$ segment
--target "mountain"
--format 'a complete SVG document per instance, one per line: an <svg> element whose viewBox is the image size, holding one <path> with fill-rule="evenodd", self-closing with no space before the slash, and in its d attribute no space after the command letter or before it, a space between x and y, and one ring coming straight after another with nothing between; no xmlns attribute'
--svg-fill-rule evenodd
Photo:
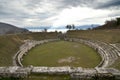
<svg viewBox="0 0 120 80"><path fill-rule="evenodd" d="M91 25L84 25L76 26L76 29L80 30L81 28L83 30L90 29L100 26L99 24L91 24L93 25L89 24Z"/></svg>
<svg viewBox="0 0 120 80"><path fill-rule="evenodd" d="M0 34L14 34L21 33L25 33L30 32L28 30L23 28L19 28L13 25L1 22L0 23Z"/></svg>

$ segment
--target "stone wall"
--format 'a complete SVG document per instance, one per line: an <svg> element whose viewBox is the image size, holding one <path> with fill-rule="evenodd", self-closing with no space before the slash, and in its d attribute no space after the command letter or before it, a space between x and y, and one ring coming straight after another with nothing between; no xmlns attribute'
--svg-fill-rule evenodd
<svg viewBox="0 0 120 80"><path fill-rule="evenodd" d="M102 76L106 76L110 77L108 76L113 76L117 79L120 79L120 71L112 68L89 68L73 67L26 67L22 68L24 67L12 66L14 67L0 67L0 76L5 77L19 77L24 78L28 77L28 75L32 73L43 74L47 74L54 75L54 74L56 75L67 74L71 76L71 78L81 78L85 79L94 77L99 74Z"/></svg>
<svg viewBox="0 0 120 80"><path fill-rule="evenodd" d="M0 77L13 77L24 78L28 76L31 72L29 71L31 71L30 68L26 68L28 67L24 68L16 66L11 66L13 67L0 67Z"/></svg>

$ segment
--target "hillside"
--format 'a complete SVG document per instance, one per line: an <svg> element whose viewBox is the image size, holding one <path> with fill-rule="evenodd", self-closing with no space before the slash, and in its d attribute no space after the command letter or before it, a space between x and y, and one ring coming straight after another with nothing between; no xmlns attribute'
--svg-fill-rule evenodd
<svg viewBox="0 0 120 80"><path fill-rule="evenodd" d="M18 50L20 46L21 45L22 45L24 40L28 39L35 40L39 40L53 38L57 38L57 33L52 32L50 33L44 33L40 32L42 33L34 33L20 34L6 35L1 35L0 38L0 66L11 66L12 64L12 58L14 55Z"/></svg>
<svg viewBox="0 0 120 80"><path fill-rule="evenodd" d="M70 37L71 37L75 38L73 37L81 38L85 39L84 38L86 39L97 40L108 43L120 43L120 39L119 34L120 36L120 30L118 29L110 29L106 30L71 30L67 32L67 36Z"/></svg>
<svg viewBox="0 0 120 80"><path fill-rule="evenodd" d="M106 24L93 28L93 30L108 29L120 29L120 17L117 18L112 20L109 20L104 23Z"/></svg>
<svg viewBox="0 0 120 80"><path fill-rule="evenodd" d="M28 30L21 28L19 28L13 25L5 23L0 22L0 34L10 34L23 33L30 32Z"/></svg>

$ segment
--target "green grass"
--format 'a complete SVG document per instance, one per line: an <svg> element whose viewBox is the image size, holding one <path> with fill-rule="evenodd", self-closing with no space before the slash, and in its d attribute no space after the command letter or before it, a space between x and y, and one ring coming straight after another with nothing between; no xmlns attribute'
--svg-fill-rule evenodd
<svg viewBox="0 0 120 80"><path fill-rule="evenodd" d="M6 35L0 35L0 66L11 66L12 64L12 60L14 59L12 59L15 54L19 49L20 45L24 44L23 43L23 40L29 39L34 40L39 40L51 38L56 38L57 33L52 32L50 33L35 33L21 34Z"/></svg>
<svg viewBox="0 0 120 80"><path fill-rule="evenodd" d="M85 45L79 43L73 42L61 41L57 41L59 42L54 42L48 43L41 45L38 46L29 51L28 55L23 57L23 62L22 62L24 66L32 65L35 66L70 66L79 67L77 66L86 67L94 67L98 64L100 63L101 59L101 58L96 51L95 51L91 48ZM75 59L70 62L69 62L68 58L69 58L72 57Z"/></svg>
<svg viewBox="0 0 120 80"><path fill-rule="evenodd" d="M117 43L115 42L120 43L120 35L119 37L120 33L120 29L115 29L117 30L113 29L111 30L76 30L78 31L72 30L74 31L69 31L67 32L67 36L70 37L82 38L94 40L97 40L108 43Z"/></svg>
<svg viewBox="0 0 120 80"><path fill-rule="evenodd" d="M17 36L0 36L0 66L8 66L12 65L12 58L17 51L18 51L19 47L20 46L22 42L19 40Z"/></svg>

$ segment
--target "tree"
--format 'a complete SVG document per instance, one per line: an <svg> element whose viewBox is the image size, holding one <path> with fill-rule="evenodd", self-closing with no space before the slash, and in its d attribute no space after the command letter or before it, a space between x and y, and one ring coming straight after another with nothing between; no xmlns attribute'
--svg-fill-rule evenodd
<svg viewBox="0 0 120 80"><path fill-rule="evenodd" d="M75 27L75 26L76 25L72 24L72 28L74 31Z"/></svg>
<svg viewBox="0 0 120 80"><path fill-rule="evenodd" d="M75 29L75 28L74 24L70 25L67 25L66 28L70 30L71 29Z"/></svg>
<svg viewBox="0 0 120 80"><path fill-rule="evenodd" d="M67 24L66 28L68 29L69 27Z"/></svg>
<svg viewBox="0 0 120 80"><path fill-rule="evenodd" d="M47 32L47 30L48 29L44 28L44 32Z"/></svg>
<svg viewBox="0 0 120 80"><path fill-rule="evenodd" d="M87 30L91 30L91 28L87 28Z"/></svg>
<svg viewBox="0 0 120 80"><path fill-rule="evenodd" d="M71 25L67 25L66 27L67 29L71 29Z"/></svg>
<svg viewBox="0 0 120 80"><path fill-rule="evenodd" d="M117 25L120 25L120 17L116 19L117 21Z"/></svg>

